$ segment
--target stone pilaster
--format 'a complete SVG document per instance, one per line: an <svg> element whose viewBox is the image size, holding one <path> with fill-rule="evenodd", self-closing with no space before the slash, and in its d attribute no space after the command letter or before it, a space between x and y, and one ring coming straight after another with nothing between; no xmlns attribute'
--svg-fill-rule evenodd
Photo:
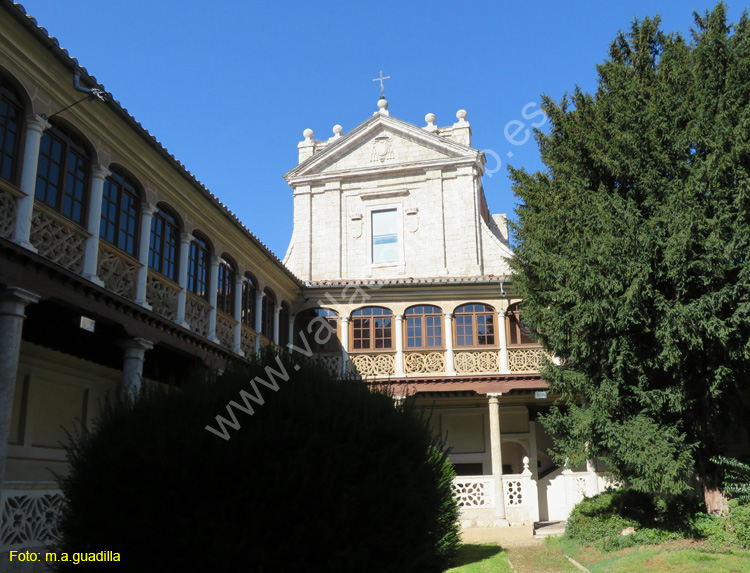
<svg viewBox="0 0 750 573"><path fill-rule="evenodd" d="M395 314L395 330L396 352L395 376L402 377L405 375L404 370L404 352L403 329L403 314Z"/></svg>
<svg viewBox="0 0 750 573"><path fill-rule="evenodd" d="M234 329L234 343L233 352L241 356L245 355L244 354L241 348L242 306L242 293L243 277L241 273L239 273L235 276L234 293L234 318L236 322Z"/></svg>
<svg viewBox="0 0 750 573"><path fill-rule="evenodd" d="M190 244L193 238L189 233L181 233L180 238L180 244L178 268L178 284L181 289L178 294L176 318L176 322L187 329L189 326L185 319L187 295L187 286L189 259L189 252Z"/></svg>
<svg viewBox="0 0 750 573"><path fill-rule="evenodd" d="M346 374L348 367L349 343L349 317L341 317L341 336L342 360L342 374Z"/></svg>
<svg viewBox="0 0 750 573"><path fill-rule="evenodd" d="M209 303L211 307L209 314L209 319L208 338L214 342L219 343L219 341L216 335L217 305L218 273L220 259L215 255L211 257L211 261L209 281Z"/></svg>
<svg viewBox="0 0 750 573"><path fill-rule="evenodd" d="M487 394L489 403L490 444L491 446L491 462L493 479L495 484L495 498L496 502L497 516L501 518L505 518L504 495L502 477L502 462L500 421L499 406L499 399L501 393Z"/></svg>
<svg viewBox="0 0 750 573"><path fill-rule="evenodd" d="M17 206L16 223L13 238L14 242L36 253L37 249L30 243L31 226L35 196L35 192L40 144L43 131L51 126L47 121L38 116L27 116L26 121L27 125L24 152L24 159L21 171L21 181L20 188L26 195L18 199Z"/></svg>
<svg viewBox="0 0 750 573"><path fill-rule="evenodd" d="M123 373L122 383L120 391L120 395L121 399L127 399L136 397L140 394L143 366L145 359L145 352L153 348L153 344L149 341L142 338L132 338L122 342L121 345L124 350Z"/></svg>
<svg viewBox="0 0 750 573"><path fill-rule="evenodd" d="M445 313L444 320L445 331L444 335L445 339L446 355L446 374L450 376L456 376L457 374L455 368L454 361L453 338L453 317L452 313Z"/></svg>
<svg viewBox="0 0 750 573"><path fill-rule="evenodd" d="M101 213L103 197L103 191L106 178L111 173L107 168L102 165L92 167L92 178L87 220L87 229L91 236L86 240L85 251L84 266L82 276L102 287L103 283L98 277L98 260L100 235Z"/></svg>
<svg viewBox="0 0 750 573"><path fill-rule="evenodd" d="M136 298L136 303L150 310L151 308L147 301L146 296L148 272L149 247L152 221L152 217L156 210L155 206L149 203L142 203L140 232L139 235L139 247L138 260L142 266L138 271L137 279Z"/></svg>

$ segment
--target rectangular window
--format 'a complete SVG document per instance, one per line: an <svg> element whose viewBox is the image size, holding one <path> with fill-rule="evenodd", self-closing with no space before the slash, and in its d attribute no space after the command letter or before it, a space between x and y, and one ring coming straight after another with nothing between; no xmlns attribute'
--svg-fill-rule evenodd
<svg viewBox="0 0 750 573"><path fill-rule="evenodd" d="M371 217L372 241L372 263L374 264L398 262L399 258L398 253L398 221L396 208L391 210L376 211L372 212Z"/></svg>

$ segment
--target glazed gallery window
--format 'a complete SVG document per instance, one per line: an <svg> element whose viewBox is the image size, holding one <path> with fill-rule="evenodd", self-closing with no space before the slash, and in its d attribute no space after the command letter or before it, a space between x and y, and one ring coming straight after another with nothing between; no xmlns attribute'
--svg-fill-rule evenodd
<svg viewBox="0 0 750 573"><path fill-rule="evenodd" d="M351 349L356 350L365 350L369 349L380 350L393 349L393 316L390 310L378 307L366 307L353 311L351 319Z"/></svg>
<svg viewBox="0 0 750 573"><path fill-rule="evenodd" d="M196 236L190 243L188 262L188 290L193 293L207 300L208 298L208 286L210 262L209 260L210 254L207 242L201 238Z"/></svg>
<svg viewBox="0 0 750 573"><path fill-rule="evenodd" d="M508 332L508 344L512 346L535 344L529 329L521 319L519 303L515 303L509 307L506 313Z"/></svg>
<svg viewBox="0 0 750 573"><path fill-rule="evenodd" d="M0 177L15 183L17 181L21 131L23 112L21 100L17 93L1 75L0 78Z"/></svg>
<svg viewBox="0 0 750 573"><path fill-rule="evenodd" d="M256 290L255 281L248 275L243 276L242 289L242 300L241 319L243 324L253 329L256 329Z"/></svg>
<svg viewBox="0 0 750 573"><path fill-rule="evenodd" d="M120 172L112 170L112 174L105 179L102 206L100 232L101 237L135 258L137 250L138 221L140 213L138 193L132 180Z"/></svg>
<svg viewBox="0 0 750 573"><path fill-rule="evenodd" d="M438 348L442 347L442 323L443 317L441 309L435 306L429 305L421 305L411 307L406 310L404 315L406 332L406 346L410 349L433 348Z"/></svg>
<svg viewBox="0 0 750 573"><path fill-rule="evenodd" d="M226 259L222 258L218 266L217 291L216 308L226 314L234 316L234 302L235 274L234 265Z"/></svg>
<svg viewBox="0 0 750 573"><path fill-rule="evenodd" d="M35 193L36 199L44 203L79 224L83 224L88 193L90 162L82 141L75 134L63 127L54 125L43 132L40 145Z"/></svg>
<svg viewBox="0 0 750 573"><path fill-rule="evenodd" d="M397 209L388 209L390 210L374 211L371 213L372 259L373 264L393 263L399 261L399 243Z"/></svg>
<svg viewBox="0 0 750 573"><path fill-rule="evenodd" d="M149 267L155 270L171 280L176 282L177 272L177 262L179 239L179 228L175 217L165 210L160 208L153 216L152 221L149 250Z"/></svg>
<svg viewBox="0 0 750 573"><path fill-rule="evenodd" d="M495 331L496 317L494 309L488 305L472 303L461 306L454 311L456 346L461 347L491 346L495 346Z"/></svg>
<svg viewBox="0 0 750 573"><path fill-rule="evenodd" d="M338 314L333 310L321 308L306 309L298 315L295 331L295 344L300 348L305 348L308 344L311 351L316 353L325 352L338 352L341 348L338 336Z"/></svg>
<svg viewBox="0 0 750 573"><path fill-rule="evenodd" d="M261 333L263 336L272 341L274 340L274 319L276 300L274 293L268 287L264 291L264 295L262 302Z"/></svg>

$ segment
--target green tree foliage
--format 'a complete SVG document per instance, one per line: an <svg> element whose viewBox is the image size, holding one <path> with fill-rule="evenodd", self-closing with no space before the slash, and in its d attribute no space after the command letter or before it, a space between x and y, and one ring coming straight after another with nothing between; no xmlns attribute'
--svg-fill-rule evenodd
<svg viewBox="0 0 750 573"><path fill-rule="evenodd" d="M620 33L611 45L608 59L598 67L599 87L593 95L578 89L558 103L545 97L543 106L550 119L550 132L536 134L546 170L532 174L510 170L519 203L515 228L517 246L512 264L525 322L539 334L541 342L563 360L561 367L549 366L544 374L553 391L564 397L542 421L556 437L557 458L575 465L592 456L605 459L614 473L641 491L672 493L684 491L691 475L698 474L707 493L719 486L718 472L711 461L722 438L745 432L750 362L750 188L750 24L746 13L736 25L727 24L726 7L721 3L703 16L696 14L691 40L659 30L660 18L636 20L628 33Z"/></svg>
<svg viewBox="0 0 750 573"><path fill-rule="evenodd" d="M312 572L438 572L446 569L458 545L458 507L452 492L453 466L433 437L428 422L409 401L397 409L391 397L360 382L333 380L325 369L293 357L268 354L263 361L236 372L227 372L216 383L190 385L174 393L147 392L135 403L108 406L93 432L83 432L69 449L70 473L60 480L67 502L61 525L62 540L57 553L118 551L120 563L57 564L60 571L148 571L171 572L203 571ZM232 421L226 405L232 403L236 421L224 425L227 440L205 429L207 425L217 429L216 414Z"/></svg>

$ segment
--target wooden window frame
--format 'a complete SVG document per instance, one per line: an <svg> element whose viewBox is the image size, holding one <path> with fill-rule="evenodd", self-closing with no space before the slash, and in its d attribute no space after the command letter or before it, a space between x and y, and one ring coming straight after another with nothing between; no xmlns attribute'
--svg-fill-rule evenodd
<svg viewBox="0 0 750 573"><path fill-rule="evenodd" d="M53 125L42 133L40 145L35 186L35 199L48 206L79 225L84 226L87 218L90 189L91 158L81 138L64 126ZM59 158L53 153L53 149L59 149ZM74 164L74 169L70 170L71 160ZM54 190L54 199L49 197ZM53 163L57 168L52 169ZM72 181L73 187L69 188Z"/></svg>
<svg viewBox="0 0 750 573"><path fill-rule="evenodd" d="M241 322L255 331L256 327L256 312L257 286L257 281L249 275L245 274L242 281L241 308Z"/></svg>
<svg viewBox="0 0 750 573"><path fill-rule="evenodd" d="M261 335L271 341L274 341L274 317L276 301L275 293L268 288L263 291L265 295L262 302L261 329Z"/></svg>
<svg viewBox="0 0 750 573"><path fill-rule="evenodd" d="M210 273L211 269L210 258L211 252L207 241L200 237L194 236L190 243L188 251L188 257L187 290L207 301L209 300ZM202 273L205 277L200 277Z"/></svg>
<svg viewBox="0 0 750 573"><path fill-rule="evenodd" d="M122 172L113 169L111 175L105 179L103 195L100 229L100 238L133 257L138 258L141 217L141 196L133 180ZM109 211L110 206L114 207L114 219ZM111 229L113 237L108 238ZM128 228L132 221L132 229ZM114 188L114 197L111 196ZM130 212L131 206L134 212ZM128 203L124 203L126 198Z"/></svg>
<svg viewBox="0 0 750 573"><path fill-rule="evenodd" d="M160 208L153 216L149 244L149 268L159 273L175 283L179 274L179 267L180 229L175 216L165 209ZM159 232L158 226L162 226Z"/></svg>
<svg viewBox="0 0 750 573"><path fill-rule="evenodd" d="M216 309L233 318L235 307L234 301L235 295L235 289L236 271L233 263L222 256L218 266L216 302Z"/></svg>
<svg viewBox="0 0 750 573"><path fill-rule="evenodd" d="M15 131L11 128L14 118L8 113L4 121L0 116L0 178L10 182L15 185L20 185L19 177L20 173L21 143L24 136L25 118L25 107L17 92L3 75L0 75L0 101L11 110L15 111ZM14 137L12 146L5 145L8 137ZM8 172L7 177L2 175L7 166ZM5 151L6 147L11 147L10 151Z"/></svg>
<svg viewBox="0 0 750 573"><path fill-rule="evenodd" d="M520 306L518 302L510 305L505 313L505 318L506 338L508 346L516 348L521 347L539 346L539 342L534 341L529 334L524 333L522 323L520 316ZM512 342L514 338L522 342Z"/></svg>
<svg viewBox="0 0 750 573"><path fill-rule="evenodd" d="M423 304L411 306L405 310L403 320L403 337L405 345L404 350L439 350L444 349L443 323L444 321L444 315L441 308L434 305ZM419 328L420 331L419 336L423 343L419 346L410 346L409 341L409 322L410 318L420 318L420 326L412 326L412 328ZM439 344L431 345L427 344L429 337L427 333L430 327L438 329ZM436 318L436 324L430 325L427 324L427 318ZM409 312L413 309L423 309L422 312ZM424 312L424 309L434 309L436 312Z"/></svg>
<svg viewBox="0 0 750 573"><path fill-rule="evenodd" d="M300 348L306 348L306 344L302 341L300 333L304 334L307 344L312 352L320 354L325 353L333 353L341 351L340 327L340 318L338 313L332 309L322 308L310 308L298 313L295 325L295 344ZM325 343L321 344L315 340L315 335L319 329L315 328L312 332L308 331L308 326L313 320L318 318L324 320L331 326L334 334Z"/></svg>
<svg viewBox="0 0 750 573"><path fill-rule="evenodd" d="M394 329L395 318L392 311L384 307L371 306L369 307L363 307L352 312L350 319L349 346L350 352L368 352L391 351L395 350ZM389 346L376 347L379 340L384 341L389 341ZM356 338L356 332L367 332L367 338ZM356 347L357 341L367 341L368 347ZM378 314L356 314L374 310L385 311ZM357 321L370 321L366 326L357 326ZM389 320L388 326L378 325L378 321ZM383 333L379 335L377 330L384 330L388 329L388 334Z"/></svg>
<svg viewBox="0 0 750 573"><path fill-rule="evenodd" d="M456 308L453 313L453 336L454 348L498 348L497 331L497 314L494 308L483 303L466 303ZM468 326L458 324L458 317L471 317L472 341L472 345L463 344L459 344L459 326ZM492 335L483 334L479 335L479 318L487 318L488 316L491 320L492 330ZM492 336L492 342L487 344L479 344L480 336ZM484 310L479 310L463 311L460 308L482 306ZM486 322L483 326L487 326Z"/></svg>

